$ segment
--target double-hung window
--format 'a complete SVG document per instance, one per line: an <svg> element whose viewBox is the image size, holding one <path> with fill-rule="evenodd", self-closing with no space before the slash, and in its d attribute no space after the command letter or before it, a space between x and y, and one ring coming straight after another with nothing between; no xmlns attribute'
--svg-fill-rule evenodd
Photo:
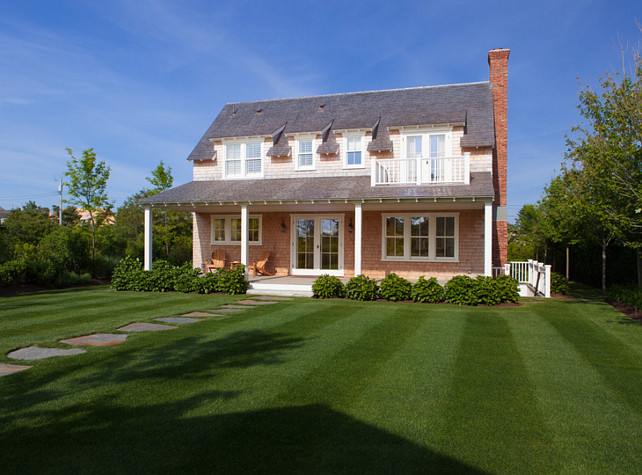
<svg viewBox="0 0 642 475"><path fill-rule="evenodd" d="M347 136L345 144L346 145L345 168L360 168L364 166L363 159L363 136Z"/></svg>
<svg viewBox="0 0 642 475"><path fill-rule="evenodd" d="M298 146L297 155L297 169L314 169L313 142L313 138L300 138L297 142Z"/></svg>
<svg viewBox="0 0 642 475"><path fill-rule="evenodd" d="M458 214L408 213L392 215L383 215L383 246L382 259L387 260L456 261L458 257Z"/></svg>
<svg viewBox="0 0 642 475"><path fill-rule="evenodd" d="M241 228L241 218L236 216L212 216L211 223L211 244L240 244L242 235ZM248 236L250 244L261 244L262 224L261 216L250 216L248 226Z"/></svg>
<svg viewBox="0 0 642 475"><path fill-rule="evenodd" d="M225 145L225 177L245 177L260 176L262 172L262 145L261 141L255 141L251 142L233 143Z"/></svg>

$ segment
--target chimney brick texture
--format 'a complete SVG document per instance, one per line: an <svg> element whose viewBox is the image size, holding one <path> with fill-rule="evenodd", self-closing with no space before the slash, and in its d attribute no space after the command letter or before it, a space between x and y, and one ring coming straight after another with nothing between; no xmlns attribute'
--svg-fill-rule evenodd
<svg viewBox="0 0 642 475"><path fill-rule="evenodd" d="M495 136L495 148L493 152L493 181L495 192L494 206L506 207L507 203L507 85L509 49L495 49L488 52L488 60L490 72L490 81L493 93L494 118ZM493 266L503 266L507 261L507 221L502 218L495 220L494 225Z"/></svg>

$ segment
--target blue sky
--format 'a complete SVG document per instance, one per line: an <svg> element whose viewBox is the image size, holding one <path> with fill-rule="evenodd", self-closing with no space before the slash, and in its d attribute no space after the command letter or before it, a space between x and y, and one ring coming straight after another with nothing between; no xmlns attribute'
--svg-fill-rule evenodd
<svg viewBox="0 0 642 475"><path fill-rule="evenodd" d="M524 203L535 203L561 163L565 150L565 136L580 119L576 108L581 85L595 85L605 72L622 71L621 46L639 45L642 37L634 19L642 20L640 5L628 0L595 1L483 2L376 1L192 1L113 0L109 1L0 1L0 206L9 209L33 200L44 207L57 203L57 179L65 172L68 146L78 154L91 146L112 169L108 192L115 205L147 185L145 179L161 160L172 167L176 185L191 181L191 167L186 157L226 102L467 82L488 81L487 51L496 47L509 48L509 220Z"/></svg>

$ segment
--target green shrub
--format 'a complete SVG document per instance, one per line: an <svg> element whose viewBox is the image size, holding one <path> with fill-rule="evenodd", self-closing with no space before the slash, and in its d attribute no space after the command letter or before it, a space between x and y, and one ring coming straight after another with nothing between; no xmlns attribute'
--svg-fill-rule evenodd
<svg viewBox="0 0 642 475"><path fill-rule="evenodd" d="M245 294L249 286L249 284L245 276L245 268L242 264L238 264L234 268L227 270L219 271L218 284L219 290L229 295L241 294Z"/></svg>
<svg viewBox="0 0 642 475"><path fill-rule="evenodd" d="M477 302L489 306L493 306L501 303L501 297L499 293L499 288L496 280L489 276L480 276L475 279L475 288L474 292L477 297Z"/></svg>
<svg viewBox="0 0 642 475"><path fill-rule="evenodd" d="M23 259L17 259L6 262L0 266L0 285L4 285L4 286L21 284L25 282L26 265Z"/></svg>
<svg viewBox="0 0 642 475"><path fill-rule="evenodd" d="M336 298L343 297L345 292L345 288L342 282L336 277L325 274L318 277L314 282L312 286L313 296L316 298Z"/></svg>
<svg viewBox="0 0 642 475"><path fill-rule="evenodd" d="M55 281L55 285L59 287L67 287L73 285L86 284L92 281L92 277L90 273L85 273L80 275L73 271L64 271L57 276Z"/></svg>
<svg viewBox="0 0 642 475"><path fill-rule="evenodd" d="M519 285L518 281L514 278L508 275L498 275L494 280L497 287L497 292L499 297L500 303L516 303L519 299Z"/></svg>
<svg viewBox="0 0 642 475"><path fill-rule="evenodd" d="M455 276L446 283L445 288L446 297L445 300L447 303L451 303L459 305L477 305L479 301L477 293L477 285L475 280L466 275L458 275L460 276Z"/></svg>
<svg viewBox="0 0 642 475"><path fill-rule="evenodd" d="M633 285L622 285L614 285L609 288L607 292L607 298L631 307L636 311L642 311L642 289Z"/></svg>
<svg viewBox="0 0 642 475"><path fill-rule="evenodd" d="M135 278L139 276L142 272L142 264L138 258L134 258L130 256L126 256L115 266L112 275L112 287L116 290L135 290L134 287Z"/></svg>
<svg viewBox="0 0 642 475"><path fill-rule="evenodd" d="M345 294L348 299L367 301L375 300L378 295L378 286L375 279L372 279L362 274L350 279L345 287Z"/></svg>
<svg viewBox="0 0 642 475"><path fill-rule="evenodd" d="M198 287L196 290L198 293L209 294L217 292L221 292L220 287L220 276L219 272L211 272L203 275L199 278L197 283Z"/></svg>
<svg viewBox="0 0 642 475"><path fill-rule="evenodd" d="M568 285L568 281L565 276L559 273L553 272L551 274L550 291L551 293L560 294L566 295L568 293L569 289Z"/></svg>
<svg viewBox="0 0 642 475"><path fill-rule="evenodd" d="M408 300L410 297L412 286L410 282L394 273L389 274L381 281L379 291L380 296L391 301L397 301Z"/></svg>
<svg viewBox="0 0 642 475"><path fill-rule="evenodd" d="M445 293L444 288L440 285L435 277L426 280L424 276L420 276L419 280L412 286L411 297L415 302L428 303L438 303L442 301Z"/></svg>

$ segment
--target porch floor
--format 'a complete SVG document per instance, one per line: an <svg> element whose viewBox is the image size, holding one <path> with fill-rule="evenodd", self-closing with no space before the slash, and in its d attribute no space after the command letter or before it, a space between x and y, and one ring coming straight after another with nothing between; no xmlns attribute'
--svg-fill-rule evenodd
<svg viewBox="0 0 642 475"><path fill-rule="evenodd" d="M290 276L263 276L249 277L249 288L247 292L249 294L279 295L288 296L294 296L313 297L312 285L318 276ZM350 278L339 278L344 284L348 282Z"/></svg>

